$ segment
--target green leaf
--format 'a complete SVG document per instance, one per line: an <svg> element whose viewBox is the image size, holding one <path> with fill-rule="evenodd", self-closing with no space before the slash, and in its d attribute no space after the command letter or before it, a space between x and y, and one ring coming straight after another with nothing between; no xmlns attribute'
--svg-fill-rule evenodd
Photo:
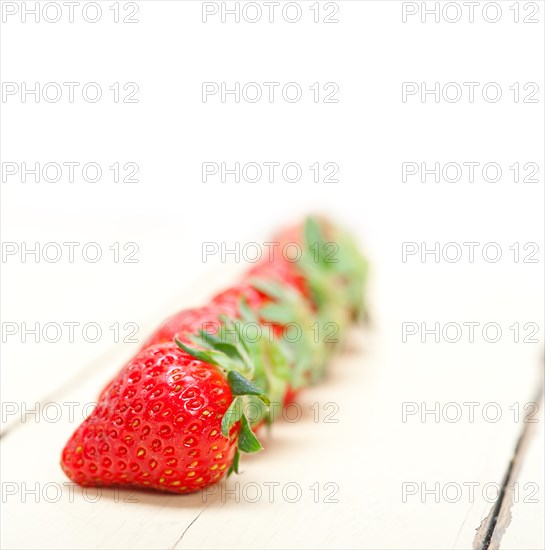
<svg viewBox="0 0 545 550"><path fill-rule="evenodd" d="M243 358L243 360L246 356L249 360L248 354L249 350L248 342L246 340L242 331L240 322L236 320L232 325L239 339L239 345L237 349Z"/></svg>
<svg viewBox="0 0 545 550"><path fill-rule="evenodd" d="M241 427L238 439L238 448L242 451L246 453L254 453L263 449L261 444L251 429L251 428L245 415L242 415L241 422Z"/></svg>
<svg viewBox="0 0 545 550"><path fill-rule="evenodd" d="M245 396L244 400L245 402L244 413L251 426L258 424L270 415L268 409L260 399L258 396Z"/></svg>
<svg viewBox="0 0 545 550"><path fill-rule="evenodd" d="M219 337L214 334L205 331L201 329L198 334L198 338L202 344L202 342L204 342L210 344L211 346L217 343L221 343L221 341Z"/></svg>
<svg viewBox="0 0 545 550"><path fill-rule="evenodd" d="M291 322L293 322L294 316L293 312L286 307L282 305L278 304L267 304L260 309L259 312L262 318L266 321L285 325Z"/></svg>
<svg viewBox="0 0 545 550"><path fill-rule="evenodd" d="M206 332L201 329L200 334L201 340L216 350L225 353L229 358L237 360L243 360L235 344L228 342L223 341L215 335Z"/></svg>
<svg viewBox="0 0 545 550"><path fill-rule="evenodd" d="M308 247L319 243L320 249L324 243L324 238L323 238L319 223L314 217L310 216L305 220L305 238L307 246Z"/></svg>
<svg viewBox="0 0 545 550"><path fill-rule="evenodd" d="M276 299L280 299L282 296L282 288L277 284L272 281L260 277L258 278L250 278L249 283L255 288L270 297Z"/></svg>
<svg viewBox="0 0 545 550"><path fill-rule="evenodd" d="M233 394L238 396L247 395L254 395L260 398L267 405L270 403L268 397L264 395L263 391L239 373L233 370L228 373L227 379L231 390Z"/></svg>
<svg viewBox="0 0 545 550"><path fill-rule="evenodd" d="M227 475L229 477L233 472L237 474L239 473L239 468L238 470L239 465L240 453L238 446L235 451L235 454Z"/></svg>
<svg viewBox="0 0 545 550"><path fill-rule="evenodd" d="M177 340L177 344L190 355L195 358L202 361L220 368L227 373L235 367L234 362L227 354L220 350L210 349L199 350L188 346ZM198 345L207 346L200 337L191 335L190 339Z"/></svg>
<svg viewBox="0 0 545 550"><path fill-rule="evenodd" d="M175 336L174 340L177 345L184 351L193 357L201 361L217 366L219 365L214 359L210 353L205 351L198 350L190 347L183 343Z"/></svg>
<svg viewBox="0 0 545 550"><path fill-rule="evenodd" d="M274 366L273 370L276 377L285 380L289 381L291 372L290 363L294 361L293 354L288 346L266 344L268 345L266 346L269 359Z"/></svg>
<svg viewBox="0 0 545 550"><path fill-rule="evenodd" d="M241 316L243 320L248 321L257 322L257 318L254 311L250 307L245 297L243 297L240 301L239 305L239 309Z"/></svg>
<svg viewBox="0 0 545 550"><path fill-rule="evenodd" d="M223 328L219 330L224 330L224 336L220 342L229 344L235 347L244 365L249 372L253 372L254 368L252 361L248 354L248 347L240 328L240 322L232 319L225 315L220 315L220 319L223 324ZM236 336L235 342L227 341L227 333Z"/></svg>
<svg viewBox="0 0 545 550"><path fill-rule="evenodd" d="M221 427L221 431L224 436L228 438L230 429L234 424L240 420L243 415L243 406L242 400L237 396L232 402L228 409L225 413L222 419Z"/></svg>

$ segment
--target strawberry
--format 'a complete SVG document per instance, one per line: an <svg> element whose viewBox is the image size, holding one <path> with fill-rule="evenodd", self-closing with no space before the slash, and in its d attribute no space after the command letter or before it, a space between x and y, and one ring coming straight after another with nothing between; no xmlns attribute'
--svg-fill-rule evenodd
<svg viewBox="0 0 545 550"><path fill-rule="evenodd" d="M326 220L309 217L305 223L304 230L303 253L301 260L297 265L308 284L313 302L321 313L340 325L342 329L346 328L350 322L361 317L366 318L364 299L364 285L367 278L368 267L366 259L361 255L355 242L351 235L336 228Z"/></svg>
<svg viewBox="0 0 545 550"><path fill-rule="evenodd" d="M240 316L240 304L241 300L245 300L248 305L252 310L256 310L270 300L267 296L246 282L242 282L233 287L226 290L218 294L212 298L211 306L216 308L223 313L229 316L236 317Z"/></svg>
<svg viewBox="0 0 545 550"><path fill-rule="evenodd" d="M239 317L239 301L244 298L252 309L257 309L269 300L266 295L246 283L241 283L215 296L209 305L204 307L183 310L165 320L142 345L141 349L145 349L152 345L160 343L173 342L175 337L187 343L190 335L196 335L202 330L213 333L217 331L220 321L220 315L226 315L230 317Z"/></svg>
<svg viewBox="0 0 545 550"><path fill-rule="evenodd" d="M142 345L140 349L144 350L156 344L173 343L175 337L189 344L190 335L198 334L200 330L212 331L219 324L218 317L218 313L209 307L196 308L183 310L170 317L163 322ZM111 385L113 381L110 381L99 395L99 401Z"/></svg>
<svg viewBox="0 0 545 550"><path fill-rule="evenodd" d="M260 391L236 371L230 371L226 377L221 369L190 355L174 343L151 346L134 357L102 393L96 408L74 433L63 450L61 462L63 470L70 479L84 486L136 486L183 493L195 491L216 482L228 472L238 466L238 448L246 452L254 452L262 448L249 429L247 418L239 414L229 417L226 413L240 395L262 395ZM228 357L221 360L228 365ZM217 360L222 355L216 351Z"/></svg>
<svg viewBox="0 0 545 550"><path fill-rule="evenodd" d="M172 343L175 336L185 341L190 334L197 334L201 330L211 331L218 323L218 311L209 306L198 308L183 310L165 320L143 344L141 349L145 349L150 346L160 343Z"/></svg>
<svg viewBox="0 0 545 550"><path fill-rule="evenodd" d="M325 310L330 321L335 319L352 320L362 317L367 319L367 314L364 308L363 291L368 269L367 263L360 253L352 237L332 224L326 219L319 217L308 217L302 225L289 227L277 233L273 240L278 243L282 249L291 242L302 248L302 255L297 261L291 262L282 257L274 263L274 270L284 278L284 282L290 283L298 289L305 297L311 301L317 310ZM258 263L258 269L268 269Z"/></svg>
<svg viewBox="0 0 545 550"><path fill-rule="evenodd" d="M296 398L301 390L299 389L295 389L290 386L288 386L284 395L283 400L283 404L286 405L295 402Z"/></svg>
<svg viewBox="0 0 545 550"><path fill-rule="evenodd" d="M276 269L283 264L279 263L262 263L249 271L247 282L238 285L216 296L211 302L221 308L227 308L228 314L244 319L244 314L241 313L241 301L245 300L248 307L258 314L249 316L246 321L255 322L259 319L259 323L267 322L272 328L272 336L278 341L282 341L286 322L299 324L302 320L302 316L297 316L297 309L303 309L309 313L307 301L299 289L304 288L300 277L291 273L285 261L281 270ZM300 390L287 383L283 394L278 395L280 404L284 405L294 401ZM292 301L283 306L282 301L287 298L288 293L280 290L280 283L285 283L293 290L288 294ZM262 426L263 421L259 421L251 427L256 431ZM296 361L290 361L290 367L292 371L296 370ZM283 308L284 313L279 317L274 314ZM272 309L274 315L269 314ZM265 338L269 337L269 333L266 334ZM271 290L276 288L277 292Z"/></svg>
<svg viewBox="0 0 545 550"><path fill-rule="evenodd" d="M308 300L310 300L310 295L307 282L297 266L297 262L290 262L282 257L272 262L264 261L257 264L248 271L247 276L251 278L257 278L268 279L289 285L297 290Z"/></svg>
<svg viewBox="0 0 545 550"><path fill-rule="evenodd" d="M165 320L144 343L141 349L160 343L173 342L175 337L186 343L191 343L190 336L198 335L201 330L208 332L216 333L220 324L220 319L222 315L234 318L240 318L240 304L243 299L251 309L256 310L272 300L267 295L261 292L248 283L243 282L216 295L209 305L205 307L183 310Z"/></svg>
<svg viewBox="0 0 545 550"><path fill-rule="evenodd" d="M263 321L281 329L279 333L275 331L276 337L287 350L286 355L291 358L290 365L291 372L285 390L282 396L282 402L286 404L293 400L301 388L318 379L323 373L323 368L325 361L323 342L317 341L311 333L311 327L315 326L318 318L314 309L303 295L294 287L282 284L271 279L256 278L250 280L251 284L269 297L270 301L258 310L257 314ZM289 336L283 332L290 326L298 331L299 337Z"/></svg>
<svg viewBox="0 0 545 550"><path fill-rule="evenodd" d="M234 318L241 319L242 315L241 304L245 303L250 310L257 312L263 307L272 302L273 298L260 290L253 284L253 279L249 279L215 296L212 300L211 305L223 313ZM275 323L269 323L273 335L277 338L281 338L283 333L283 328L281 324ZM251 322L258 322L263 323L263 319L259 319L254 315Z"/></svg>
<svg viewBox="0 0 545 550"><path fill-rule="evenodd" d="M296 242L302 247L302 257L296 264L281 257L270 263L263 262L252 268L239 284L214 297L208 306L181 311L164 322L143 345L140 351L101 392L97 407L70 438L62 454L61 465L68 477L83 486L118 485L150 488L181 493L199 490L237 469L240 452L258 452L262 447L253 431L265 422L272 422L268 408L271 399L289 403L303 387L323 377L327 361L337 346L331 341L316 338L316 330L334 324L341 336L350 321L363 312L363 287L368 267L351 238L324 221L309 218L305 224L278 235L281 242ZM327 262L324 256L316 253L331 244L324 236L333 239L339 253L338 261ZM285 338L284 330L293 325L299 328L299 338ZM248 335L245 328L256 327L264 330L257 338ZM265 329L264 324L273 326L273 338Z"/></svg>

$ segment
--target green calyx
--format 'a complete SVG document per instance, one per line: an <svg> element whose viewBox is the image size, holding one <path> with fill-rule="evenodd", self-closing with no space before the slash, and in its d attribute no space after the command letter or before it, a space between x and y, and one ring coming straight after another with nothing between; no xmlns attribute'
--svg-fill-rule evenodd
<svg viewBox="0 0 545 550"><path fill-rule="evenodd" d="M252 286L271 298L271 302L260 308L258 315L262 321L276 324L286 329L280 338L280 345L287 349L292 363L290 385L294 390L322 379L331 354L338 348L337 344L354 318L360 317L364 309L364 286L367 275L367 264L351 236L310 216L304 224L303 253L297 265L306 280L311 296L311 303L297 288L275 281L256 277L249 281ZM294 338L288 336L287 329L291 326L300 333ZM325 238L326 231L330 239Z"/></svg>
<svg viewBox="0 0 545 550"><path fill-rule="evenodd" d="M257 339L250 335L251 329L261 328L256 317L245 302L240 303L241 319L233 319L226 316L220 316L221 326L216 334L203 331L191 337L195 347L175 339L176 344L183 350L194 358L215 366L221 370L226 378L234 398L222 419L221 428L222 434L229 439L232 426L239 422L236 456L228 473L237 472L240 452L251 453L261 451L262 445L252 430L252 426L262 421L270 422L269 406L273 397L280 402L284 394L289 375L289 362L284 350L275 342L262 334Z"/></svg>
<svg viewBox="0 0 545 550"><path fill-rule="evenodd" d="M365 315L364 289L368 273L368 262L361 254L352 236L341 230L329 226L313 217L309 217L305 220L303 251L299 266L309 284L313 299L317 306L319 312L327 313L329 320L346 326L352 319ZM326 238L325 232L331 233Z"/></svg>
<svg viewBox="0 0 545 550"><path fill-rule="evenodd" d="M354 318L360 317L364 310L364 286L367 275L367 262L360 253L352 237L310 216L304 224L303 253L297 266L307 282L314 308L296 288L275 281L256 278L250 280L251 285L271 298L271 302L258 311L261 320L287 327L294 324L300 331L299 337L294 339L283 337L281 344L288 348L292 360L291 387L296 389L317 381L324 376L327 363L332 353L338 348L337 344ZM323 235L327 230L330 234L330 241Z"/></svg>
<svg viewBox="0 0 545 550"><path fill-rule="evenodd" d="M292 285L257 277L250 280L252 286L271 299L256 312L252 310L243 298L240 303L238 319L220 316L221 324L217 333L201 331L191 337L192 346L175 339L178 346L194 358L215 366L224 374L234 397L221 422L221 433L229 439L234 424L239 424L236 453L229 471L238 473L240 453L255 453L263 448L251 427L263 422L271 423L273 419L273 403L282 406L288 387L295 390L323 378L328 360L342 338L348 326L355 318L367 316L364 299L364 288L368 272L368 265L351 236L316 218L310 217L305 221L302 256L296 266L306 281L310 294L310 300Z"/></svg>
<svg viewBox="0 0 545 550"><path fill-rule="evenodd" d="M271 298L271 302L263 306L258 312L261 319L268 323L275 323L283 328L283 334L278 337L280 345L287 349L287 355L291 361L290 377L289 384L294 389L301 388L318 379L322 376L327 356L320 328L318 316L302 294L294 288L279 283L275 281L258 278L254 278L249 281L252 286ZM295 333L288 336L288 332Z"/></svg>

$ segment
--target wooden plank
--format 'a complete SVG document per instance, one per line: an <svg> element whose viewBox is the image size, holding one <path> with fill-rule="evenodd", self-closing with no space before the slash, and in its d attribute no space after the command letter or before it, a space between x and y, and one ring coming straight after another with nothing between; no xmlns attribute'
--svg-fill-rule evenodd
<svg viewBox="0 0 545 550"><path fill-rule="evenodd" d="M185 497L137 492L130 496L124 493L119 503L112 491L103 490L99 502L89 504L78 487L71 502L66 487L59 502L47 502L47 495L29 496L22 502L22 493L39 483L42 492L49 482L48 498L56 498L55 487L62 487L65 480L57 462L61 447L75 425L65 415L58 423L28 423L17 428L2 441L3 457L2 478L16 494L7 498L2 526L3 546L34 548L74 547L79 548L172 547L200 511L205 510L185 534L178 547L217 548L242 545L253 548L294 547L393 548L403 543L405 548L468 547L477 525L466 522L475 506L485 512L490 505L483 499L483 485L500 481L518 426L511 422L442 424L400 421L403 401L438 400L496 400L505 410L522 384L507 385L487 391L470 387L466 381L485 380L498 366L477 370L481 357L461 365L456 357L447 363L440 353L416 371L402 368L408 359L400 345L394 353L368 335L355 333L350 352L335 360L328 383L310 389L299 402L304 416L297 422L278 422L263 454L244 460L243 474L204 494ZM421 492L402 501L403 483L441 484L441 494L447 483L462 485L469 482L478 484L473 502L466 493L455 503L429 497L422 503ZM63 396L66 401L87 402L93 400L102 374L98 373ZM321 413L331 412L326 403L337 404L336 423L314 420L313 404L318 402ZM29 515L37 519L36 528L21 537L21 526ZM21 453L14 450L27 447L29 441L41 451L39 463L34 453ZM427 386L419 388L413 380L428 379ZM243 529L232 528L250 516ZM296 502L290 502L300 489L302 497ZM275 483L273 503L267 496ZM437 372L437 361L444 361L441 373ZM317 503L312 488L320 490ZM124 504L123 498L139 501Z"/></svg>

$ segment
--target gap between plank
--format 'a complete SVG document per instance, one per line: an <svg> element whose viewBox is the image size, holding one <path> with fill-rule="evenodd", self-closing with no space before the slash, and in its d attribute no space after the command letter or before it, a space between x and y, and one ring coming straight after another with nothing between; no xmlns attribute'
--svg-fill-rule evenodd
<svg viewBox="0 0 545 550"><path fill-rule="evenodd" d="M497 500L477 530L474 540L474 550L498 550L503 536L511 521L511 508L513 504L513 492L511 488L518 477L521 467L539 422L543 420L543 414L537 422L526 422L529 416L533 414L532 410L524 416L522 429L503 479ZM543 405L544 379L542 370L533 401L541 409Z"/></svg>

